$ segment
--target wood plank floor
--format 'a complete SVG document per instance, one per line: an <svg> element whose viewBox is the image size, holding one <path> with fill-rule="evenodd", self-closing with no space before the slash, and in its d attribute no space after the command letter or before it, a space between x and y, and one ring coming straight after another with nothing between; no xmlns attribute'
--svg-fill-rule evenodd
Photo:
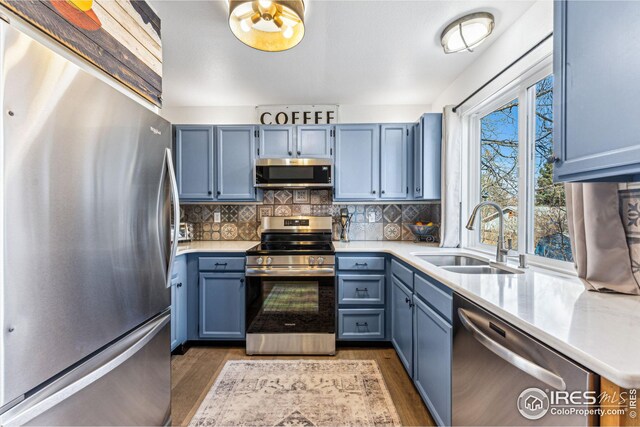
<svg viewBox="0 0 640 427"><path fill-rule="evenodd" d="M258 359L268 359L333 358L348 360L369 359L377 361L403 426L432 426L436 425L393 349L389 348L339 348L336 357L308 356L247 356L243 347L203 347L193 346L183 355L172 356L172 420L174 426L187 425L193 416L227 360Z"/></svg>

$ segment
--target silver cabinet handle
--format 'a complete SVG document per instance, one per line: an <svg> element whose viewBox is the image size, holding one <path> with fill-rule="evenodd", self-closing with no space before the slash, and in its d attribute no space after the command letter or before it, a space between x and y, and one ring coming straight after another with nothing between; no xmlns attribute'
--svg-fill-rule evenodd
<svg viewBox="0 0 640 427"><path fill-rule="evenodd" d="M504 360L520 370L554 388L561 391L566 390L566 384L563 378L548 370L528 360L493 340L473 324L462 308L458 308L458 314L462 324L472 335L476 340L489 350Z"/></svg>
<svg viewBox="0 0 640 427"><path fill-rule="evenodd" d="M167 288L171 287L171 276L178 245L179 232L180 212L179 197L176 177L173 165L173 160L170 148L166 148L165 157L166 165L170 181L171 192L173 200L174 232L169 263L167 269Z"/></svg>

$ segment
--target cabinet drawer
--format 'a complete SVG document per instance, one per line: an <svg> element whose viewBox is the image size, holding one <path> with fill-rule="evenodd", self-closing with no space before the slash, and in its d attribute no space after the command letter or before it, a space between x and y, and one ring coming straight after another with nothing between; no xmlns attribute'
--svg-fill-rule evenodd
<svg viewBox="0 0 640 427"><path fill-rule="evenodd" d="M338 257L338 266L339 270L346 270L369 271L381 271L385 269L385 257Z"/></svg>
<svg viewBox="0 0 640 427"><path fill-rule="evenodd" d="M412 270L393 259L391 263L391 268L392 274L404 283L409 289L413 290L414 284L414 275Z"/></svg>
<svg viewBox="0 0 640 427"><path fill-rule="evenodd" d="M385 332L385 314L384 309L341 309L338 311L339 315L339 328L338 339L355 340L380 339L384 338Z"/></svg>
<svg viewBox="0 0 640 427"><path fill-rule="evenodd" d="M199 257L199 271L218 271L223 272L240 271L244 271L245 261L245 257Z"/></svg>
<svg viewBox="0 0 640 427"><path fill-rule="evenodd" d="M415 275L415 291L417 295L446 319L451 322L452 318L452 294L441 289L427 279L419 275Z"/></svg>
<svg viewBox="0 0 640 427"><path fill-rule="evenodd" d="M338 276L338 286L339 304L377 305L384 304L384 287L385 279L384 275L358 275L342 274Z"/></svg>

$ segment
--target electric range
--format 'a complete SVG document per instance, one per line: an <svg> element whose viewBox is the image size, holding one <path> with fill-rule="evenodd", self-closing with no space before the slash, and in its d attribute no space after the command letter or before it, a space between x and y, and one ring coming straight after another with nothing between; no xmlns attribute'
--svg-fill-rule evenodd
<svg viewBox="0 0 640 427"><path fill-rule="evenodd" d="M336 298L335 285L335 249L332 242L332 217L304 217L263 217L261 243L247 251L245 276L247 284L246 297L246 354L335 354Z"/></svg>

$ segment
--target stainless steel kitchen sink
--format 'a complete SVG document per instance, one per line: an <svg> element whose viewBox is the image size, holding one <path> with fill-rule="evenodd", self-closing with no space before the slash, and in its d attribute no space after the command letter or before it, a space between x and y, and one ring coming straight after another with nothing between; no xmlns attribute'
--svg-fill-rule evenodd
<svg viewBox="0 0 640 427"><path fill-rule="evenodd" d="M489 262L485 260L463 255L415 255L419 258L430 263L435 265L439 267L450 266L488 266Z"/></svg>
<svg viewBox="0 0 640 427"><path fill-rule="evenodd" d="M452 272L462 274L522 274L523 272L519 270L513 269L506 269L489 265L471 265L463 266L457 265L459 266L443 266L442 269Z"/></svg>

